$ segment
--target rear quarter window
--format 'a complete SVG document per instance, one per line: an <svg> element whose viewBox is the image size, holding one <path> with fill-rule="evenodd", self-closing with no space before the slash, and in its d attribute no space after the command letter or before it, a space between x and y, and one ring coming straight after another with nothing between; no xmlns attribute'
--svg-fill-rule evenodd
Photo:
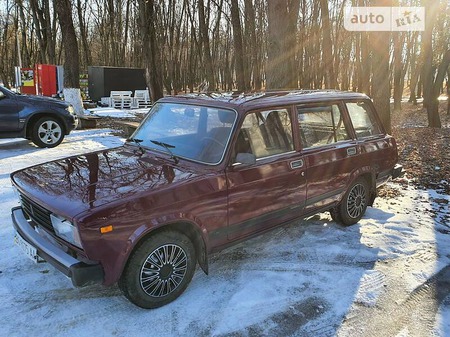
<svg viewBox="0 0 450 337"><path fill-rule="evenodd" d="M379 135L383 133L377 119L374 111L371 107L367 102L362 101L360 102L346 102L346 106L351 120L357 137L358 139L368 137L375 136Z"/></svg>
<svg viewBox="0 0 450 337"><path fill-rule="evenodd" d="M337 104L326 104L328 105L316 106L298 106L297 109L301 140L303 148L308 148L326 145L350 139L340 108Z"/></svg>

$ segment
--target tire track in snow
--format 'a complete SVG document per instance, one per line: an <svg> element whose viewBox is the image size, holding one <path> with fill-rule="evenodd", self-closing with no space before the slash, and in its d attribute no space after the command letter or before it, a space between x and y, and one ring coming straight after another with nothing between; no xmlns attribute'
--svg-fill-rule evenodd
<svg viewBox="0 0 450 337"><path fill-rule="evenodd" d="M401 295L404 290L404 285L399 277L395 278L391 277L384 279L387 284L384 292L374 306L366 306L354 304L350 313L344 322L337 336L365 336L369 337L388 336L396 336L404 334L405 331L415 337L429 337L434 326L435 322L436 314L441 304L450 292L450 265L444 268L401 299ZM380 269L385 269L387 272L395 270L401 271L403 266L398 262L384 268L380 265ZM431 255L427 253L421 252L415 256L421 256L428 260Z"/></svg>

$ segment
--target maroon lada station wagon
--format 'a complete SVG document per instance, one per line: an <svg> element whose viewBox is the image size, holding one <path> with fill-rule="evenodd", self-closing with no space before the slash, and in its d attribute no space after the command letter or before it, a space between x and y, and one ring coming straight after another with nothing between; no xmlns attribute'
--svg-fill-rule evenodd
<svg viewBox="0 0 450 337"><path fill-rule="evenodd" d="M397 163L397 147L393 137L385 133L370 99L364 94L334 91L289 91L241 95L223 94L195 94L163 98L156 103L138 128L122 147L70 157L20 170L10 176L20 196L21 206L11 210L16 231L15 240L33 260L46 260L70 278L76 287L97 283L112 285L117 282L124 295L133 303L144 308L154 308L167 304L181 295L192 279L197 262L208 274L208 254L290 221L328 210L334 220L344 225L357 223L374 200L379 185L401 174L402 168Z"/></svg>

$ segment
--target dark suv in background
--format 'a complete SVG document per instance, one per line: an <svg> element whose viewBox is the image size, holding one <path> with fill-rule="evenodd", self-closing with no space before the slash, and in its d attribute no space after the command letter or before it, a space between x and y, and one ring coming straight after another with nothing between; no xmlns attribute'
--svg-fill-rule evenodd
<svg viewBox="0 0 450 337"><path fill-rule="evenodd" d="M78 125L78 120L71 105L63 101L55 99L39 96L22 95L11 91L0 85L0 138L22 138L31 139L33 143L40 147L54 147L60 144L63 140L65 135L69 134Z"/></svg>

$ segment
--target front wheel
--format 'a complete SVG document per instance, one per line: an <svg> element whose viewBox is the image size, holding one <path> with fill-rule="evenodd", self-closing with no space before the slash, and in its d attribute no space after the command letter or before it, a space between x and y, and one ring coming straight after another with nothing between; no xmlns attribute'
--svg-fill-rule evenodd
<svg viewBox="0 0 450 337"><path fill-rule="evenodd" d="M44 148L50 148L55 147L63 141L64 137L64 131L62 123L56 119L52 117L41 117L32 127L32 131L31 138L33 142L39 147Z"/></svg>
<svg viewBox="0 0 450 337"><path fill-rule="evenodd" d="M363 178L359 178L351 184L342 201L333 209L329 211L334 221L338 222L346 226L352 225L358 222L362 217L364 215L368 205L369 194L369 190L367 181Z"/></svg>
<svg viewBox="0 0 450 337"><path fill-rule="evenodd" d="M187 287L193 276L196 264L195 250L191 241L183 234L173 231L165 231L156 234L150 237L143 242L131 256L119 282L119 287L123 293L131 302L140 307L149 309L160 307L171 302L181 295Z"/></svg>

